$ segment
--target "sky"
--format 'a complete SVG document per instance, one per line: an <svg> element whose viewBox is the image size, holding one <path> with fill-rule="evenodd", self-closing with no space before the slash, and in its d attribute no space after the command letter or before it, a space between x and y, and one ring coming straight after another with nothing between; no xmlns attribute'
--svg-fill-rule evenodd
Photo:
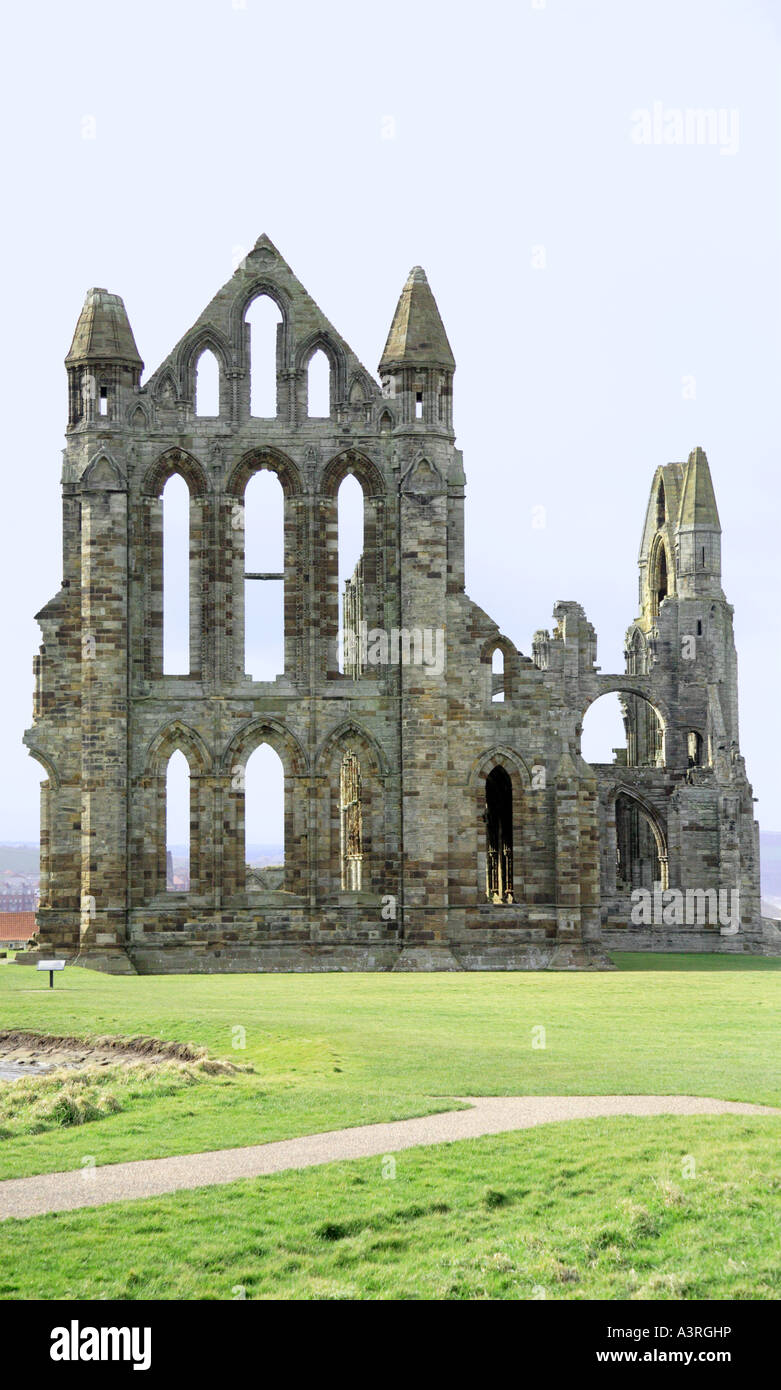
<svg viewBox="0 0 781 1390"><path fill-rule="evenodd" d="M597 629L602 671L623 671L623 634L636 613L638 545L653 471L701 445L708 453L722 521L724 588L734 610L740 674L741 742L764 830L781 829L781 788L775 724L779 685L779 370L781 123L779 68L781 5L772 0L485 0L479 7L456 0L271 4L263 0L67 0L6 9L0 88L6 214L0 227L4 286L5 505L0 511L4 649L0 728L0 841L37 839L40 768L20 745L31 719L32 659L41 638L33 615L58 589L61 576L59 482L67 399L63 362L87 288L100 285L123 296L149 376L264 230L369 370L375 371L399 293L412 265L425 266L456 357L454 415L466 472L467 590L528 656L534 630L549 626L556 599L577 599ZM697 144L684 112L702 107L719 113L713 137Z"/></svg>

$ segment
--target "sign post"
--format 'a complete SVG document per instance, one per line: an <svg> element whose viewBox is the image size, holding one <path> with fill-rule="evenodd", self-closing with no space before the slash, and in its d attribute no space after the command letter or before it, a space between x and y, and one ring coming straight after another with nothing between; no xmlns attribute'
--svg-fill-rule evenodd
<svg viewBox="0 0 781 1390"><path fill-rule="evenodd" d="M65 960L38 960L37 965L37 971L45 970L49 972L49 987L54 988L54 972L64 970L65 964Z"/></svg>

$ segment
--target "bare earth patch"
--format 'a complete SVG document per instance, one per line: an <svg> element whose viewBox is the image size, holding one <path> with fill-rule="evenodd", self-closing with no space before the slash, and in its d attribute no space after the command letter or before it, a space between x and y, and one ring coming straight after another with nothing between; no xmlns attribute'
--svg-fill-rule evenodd
<svg viewBox="0 0 781 1390"><path fill-rule="evenodd" d="M26 1076L41 1075L63 1068L103 1067L136 1064L141 1060L152 1064L174 1061L186 1062L197 1061L208 1074L235 1069L230 1063L224 1063L208 1057L207 1049L193 1044L168 1041L145 1036L101 1036L89 1040L40 1034L28 1031L9 1030L0 1032L0 1080L12 1080Z"/></svg>
<svg viewBox="0 0 781 1390"><path fill-rule="evenodd" d="M0 1142L94 1122L219 1076L220 1084L231 1084L232 1074L252 1068L208 1057L206 1049L142 1037L97 1039L93 1046L72 1038L56 1038L27 1033L0 1034L0 1089Z"/></svg>

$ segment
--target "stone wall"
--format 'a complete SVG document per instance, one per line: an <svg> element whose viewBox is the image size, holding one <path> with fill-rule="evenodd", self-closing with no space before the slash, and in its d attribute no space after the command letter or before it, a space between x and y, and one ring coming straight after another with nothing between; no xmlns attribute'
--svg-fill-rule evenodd
<svg viewBox="0 0 781 1390"><path fill-rule="evenodd" d="M375 382L268 241L264 236L147 383L122 301L102 290L89 291L68 358L70 412L63 475L63 586L38 617L43 634L28 747L44 766L39 947L99 968L147 972L244 970L605 968L605 948L763 950L751 790L739 752L732 612L719 586L720 531L703 451L655 476L641 551L640 611L627 636L627 671L613 677L599 672L595 631L575 601L555 605L553 631L539 630L527 657L464 592L464 472L452 422L453 355L424 273L416 267L402 293ZM284 668L273 680L253 681L244 665L244 493L260 469L276 474L284 494ZM740 889L741 924L734 939L713 930L636 930L629 921L632 883L617 878L616 801L621 795L641 809L670 887ZM190 670L181 676L163 673L163 493L171 475L182 476L190 493ZM285 864L278 887L247 883L243 772L261 742L275 748L285 773ZM339 671L337 492L350 473L364 493L364 547L343 610L362 630L362 653ZM279 306L276 416L261 420L250 415L250 343L245 311L263 293ZM190 892L170 892L166 877L165 778L175 750L189 761L191 795ZM590 768L579 753L583 717L591 702L608 691L621 692L630 726L630 751L623 762ZM360 807L353 811L353 888L345 890L342 763L347 754L359 761ZM308 363L318 349L330 360L331 407L325 419L307 415ZM218 357L220 414L196 414L197 362L205 349ZM502 861L501 891L490 892L492 865ZM704 751L696 767L688 757L695 731ZM495 650L503 653L503 676L491 673Z"/></svg>

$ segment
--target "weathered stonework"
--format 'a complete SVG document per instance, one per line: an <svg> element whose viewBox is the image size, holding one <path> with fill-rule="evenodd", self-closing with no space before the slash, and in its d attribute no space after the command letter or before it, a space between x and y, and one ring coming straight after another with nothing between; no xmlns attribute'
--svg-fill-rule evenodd
<svg viewBox="0 0 781 1390"><path fill-rule="evenodd" d="M604 947L761 951L758 837L738 736L737 686L732 614L720 585L720 529L707 461L700 449L655 474L640 555L640 612L627 634L627 672L605 676L596 665L596 635L577 602L557 603L554 630L535 633L531 657L523 655L464 591L464 472L452 425L453 356L426 276L416 267L402 293L375 383L264 235L147 384L121 299L90 290L67 360L70 406L63 478L64 584L38 616L44 641L37 659L34 721L24 741L49 774L42 788L42 883L36 949L111 971L583 968L607 966ZM284 672L263 683L245 675L243 501L247 481L261 468L274 471L284 490ZM285 769L285 868L282 888L246 880L243 791L237 771L262 741L273 745ZM177 472L190 490L190 673L163 675L162 489ZM718 924L633 926L629 893L657 881L674 888L739 890L739 928L726 934ZM338 669L337 490L350 472L365 492L364 551L343 603L348 622L369 637ZM164 773L175 750L185 753L191 772L190 892L167 891ZM265 293L279 306L276 418L250 416L248 306ZM580 755L581 720L594 698L621 691L630 743L622 762L589 767ZM205 348L220 362L220 415L208 419L195 413L196 366ZM330 417L307 416L307 363L318 348L331 363ZM430 661L407 661L399 633L431 635ZM432 658L438 632L445 643L442 670ZM491 674L495 649L503 653L504 676Z"/></svg>

